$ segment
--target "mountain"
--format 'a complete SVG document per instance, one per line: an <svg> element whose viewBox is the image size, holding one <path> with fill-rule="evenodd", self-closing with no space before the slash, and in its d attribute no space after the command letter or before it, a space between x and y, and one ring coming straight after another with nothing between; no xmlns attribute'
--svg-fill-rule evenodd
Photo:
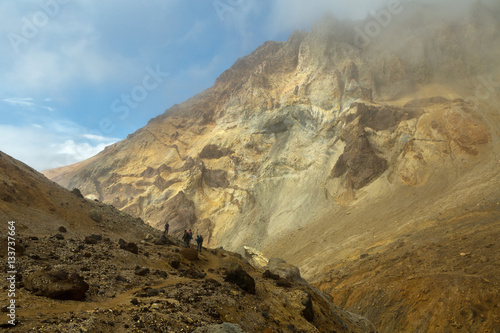
<svg viewBox="0 0 500 333"><path fill-rule="evenodd" d="M5 320L0 323L0 327L16 332L125 332L130 331L155 332L276 332L280 329L292 332L323 332L333 330L340 332L375 332L373 325L364 318L344 310L333 304L327 296L301 278L297 268L279 259L270 259L265 269L255 269L243 256L220 249L205 249L199 253L193 248L185 248L176 237L167 236L112 206L86 199L77 191L70 192L49 180L31 168L0 151L0 180L4 183L0 190L0 217L5 224L0 236L6 240L9 234L9 253L7 258L7 242L2 242L0 256L12 266L0 273L2 280L10 281L7 290L0 297Z"/></svg>
<svg viewBox="0 0 500 333"><path fill-rule="evenodd" d="M90 232L98 233L115 238L120 237L136 241L142 239L149 233L155 230L139 219L131 216L101 202L85 199L79 191L70 192L42 175L30 167L0 151L0 180L2 184L0 191L0 219L6 223L10 221L15 221L15 229L17 234L25 237L29 235L38 236L42 235L53 236L59 233L59 228L65 228L68 235L72 237L84 237ZM2 257L5 253L6 243L2 241ZM3 236L7 232L7 228L1 231Z"/></svg>
<svg viewBox="0 0 500 333"><path fill-rule="evenodd" d="M499 9L496 3L478 1L462 10L438 4L406 3L397 10L386 8L362 21L341 21L327 16L308 31L295 31L286 42L267 42L223 73L212 87L156 117L143 128L89 160L74 165L44 172L47 176L69 189L79 188L84 195L107 202L161 230L167 219L175 236L189 227L204 235L209 245L241 252L244 245L259 249L268 256L278 256L300 267L304 275L350 309L361 309L381 332L418 330L439 331L443 324L451 330L492 331L497 324L498 310L494 305L498 297L481 295L483 290L491 291L499 286L497 243L492 239L490 247L482 248L482 237L499 234L499 129L500 56ZM467 274L467 264L484 256L488 258ZM467 292L458 291L460 281L474 277ZM378 271L386 272L372 280L368 277ZM428 300L417 307L412 306L422 298ZM449 303L436 306L445 297Z"/></svg>

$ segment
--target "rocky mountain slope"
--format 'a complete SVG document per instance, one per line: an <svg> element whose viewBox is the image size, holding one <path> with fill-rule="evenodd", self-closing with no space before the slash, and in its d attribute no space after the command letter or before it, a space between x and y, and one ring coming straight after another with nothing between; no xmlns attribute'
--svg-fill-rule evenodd
<svg viewBox="0 0 500 333"><path fill-rule="evenodd" d="M161 233L111 206L85 199L76 191L72 193L57 185L27 166L0 152L0 219L4 221L0 257L7 262L7 234L9 221L15 221L15 262L9 270L16 269L15 286L0 295L3 317L0 327L12 332L246 332L375 332L373 325L366 319L335 306L326 295L311 286L301 278L298 269L278 259L272 259L263 271L255 268L239 255L220 249L204 249L200 254L193 248L185 248L174 236L161 237ZM2 269L0 276L4 282L13 275ZM15 327L8 322L8 314L15 314ZM15 309L7 308L11 301L15 300Z"/></svg>
<svg viewBox="0 0 500 333"><path fill-rule="evenodd" d="M414 249L425 247L433 241L458 250L444 234L456 230L463 238L471 232L470 245L478 244L484 228L498 236L499 161L500 41L498 4L478 1L454 17L447 8L434 4L405 3L402 10L374 34L365 35L361 44L359 31L366 31L378 21L372 16L361 22L343 22L327 17L308 32L294 32L286 42L267 42L248 56L240 59L217 79L213 87L151 120L148 125L93 158L78 164L45 172L48 177L70 189L77 187L86 195L113 205L161 230L166 219L175 235L190 227L205 235L210 245L240 251L245 244L259 249L269 256L279 256L299 266L306 277L312 279L349 307L363 309L383 332L404 331L413 319L402 315L415 300L397 289L386 296L397 301L386 311L370 312L366 301L341 288L346 278L337 274L345 269L355 282L358 295L367 295L375 285L358 271L372 272L376 267L358 261L362 254L377 254L377 267L394 267L391 263L403 261L404 251L408 251L410 260L424 260L405 247L397 247L409 237L421 240ZM434 307L433 303L444 297L432 294L431 302L421 304L423 313L435 311L434 316L420 317L418 326L438 330L436 317L451 319L448 306ZM401 281L411 277L441 279L440 260L427 262L412 275L412 270L401 270ZM490 318L485 327L491 328L498 324L498 309L481 299L484 315ZM455 273L468 262L437 254ZM481 264L485 271L497 272L496 258ZM465 208L489 216L484 223L465 212ZM498 278L491 277L492 288L498 288ZM471 290L481 290L480 282L471 284ZM465 296L453 293L457 305ZM391 281L381 277L380 289ZM463 232L462 223L472 229ZM483 251L494 253L491 247Z"/></svg>

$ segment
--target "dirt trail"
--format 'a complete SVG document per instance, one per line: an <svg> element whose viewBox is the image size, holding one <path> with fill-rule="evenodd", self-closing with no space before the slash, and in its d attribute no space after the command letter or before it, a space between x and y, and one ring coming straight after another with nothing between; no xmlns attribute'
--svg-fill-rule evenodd
<svg viewBox="0 0 500 333"><path fill-rule="evenodd" d="M120 305L129 304L135 293L144 289L146 287L143 286L131 289L117 295L111 299L104 298L94 301L79 302L77 301L51 301L50 307L43 303L31 303L36 307L31 307L25 311L20 311L20 314L25 316L28 318L36 317L38 315L48 316L56 314L66 313L70 312L89 311L95 310L97 307L101 310L107 310L116 307ZM179 283L186 283L192 280L188 278L175 277L161 283L149 286L148 288L158 289L175 285ZM21 298L20 303L26 303Z"/></svg>

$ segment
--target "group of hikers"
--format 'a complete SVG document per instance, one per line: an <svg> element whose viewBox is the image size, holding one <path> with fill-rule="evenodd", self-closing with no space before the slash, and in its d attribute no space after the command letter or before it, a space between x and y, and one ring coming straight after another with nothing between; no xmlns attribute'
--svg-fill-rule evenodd
<svg viewBox="0 0 500 333"><path fill-rule="evenodd" d="M184 230L184 233L182 239L186 248L190 248L190 243L193 238L193 233L191 229L187 230ZM197 244L197 251L201 252L202 250L203 238L201 235L197 235L196 239L195 240ZM167 223L166 221L164 233L166 237L167 234L168 236L169 225L168 221Z"/></svg>

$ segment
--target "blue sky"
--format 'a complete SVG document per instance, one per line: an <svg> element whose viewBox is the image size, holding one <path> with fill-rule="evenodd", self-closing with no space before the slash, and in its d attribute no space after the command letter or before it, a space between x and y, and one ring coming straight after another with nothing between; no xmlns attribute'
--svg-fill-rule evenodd
<svg viewBox="0 0 500 333"><path fill-rule="evenodd" d="M124 138L173 105L181 102L210 87L216 78L240 57L247 55L267 40L286 40L294 29L310 29L310 24L330 10L340 17L360 18L380 6L385 1L355 0L151 0L145 1L119 0L15 0L0 3L0 122L0 149L40 171L73 163L93 156L106 146Z"/></svg>

